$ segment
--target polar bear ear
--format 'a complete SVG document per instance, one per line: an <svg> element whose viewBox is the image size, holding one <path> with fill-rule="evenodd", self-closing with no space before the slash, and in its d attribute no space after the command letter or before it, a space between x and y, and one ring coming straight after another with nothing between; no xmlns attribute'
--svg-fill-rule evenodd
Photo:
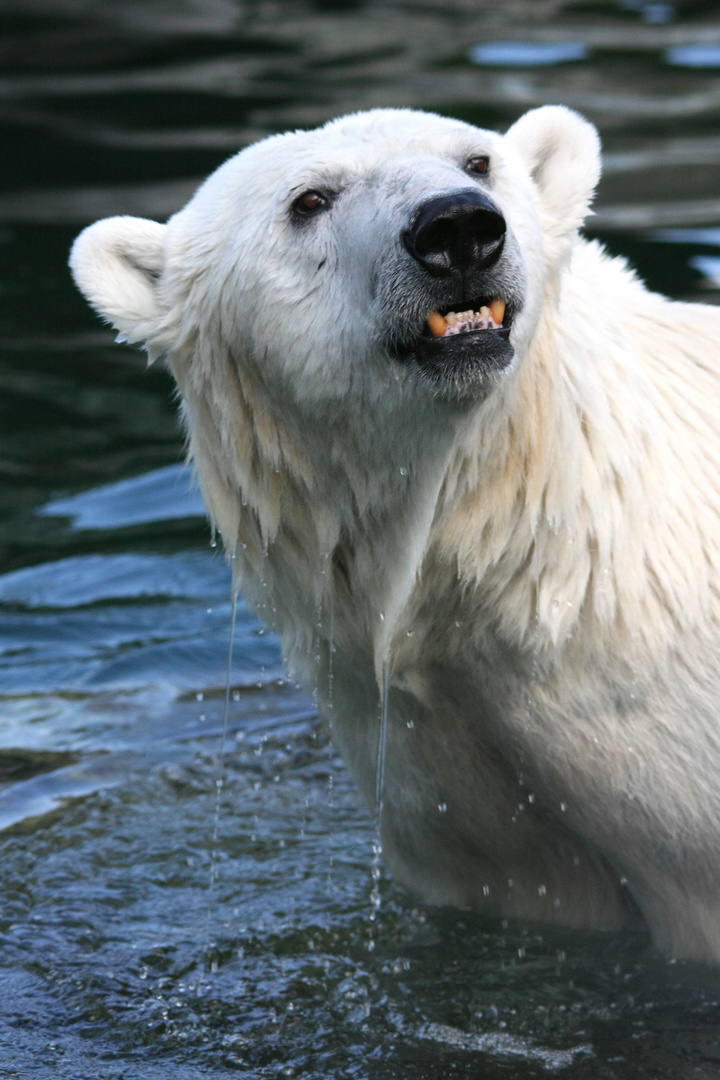
<svg viewBox="0 0 720 1080"><path fill-rule="evenodd" d="M159 312L157 281L163 269L165 256L164 248L165 226L146 219L122 216L102 220L85 229L76 239L70 253L70 268L77 286L94 309L133 343L145 341L156 326Z"/></svg>
<svg viewBox="0 0 720 1080"><path fill-rule="evenodd" d="M589 206L600 175L600 141L596 128L576 113L562 106L545 106L526 113L510 128L505 137L525 161L540 198L539 208L549 256L560 258L568 251L575 233L589 212Z"/></svg>

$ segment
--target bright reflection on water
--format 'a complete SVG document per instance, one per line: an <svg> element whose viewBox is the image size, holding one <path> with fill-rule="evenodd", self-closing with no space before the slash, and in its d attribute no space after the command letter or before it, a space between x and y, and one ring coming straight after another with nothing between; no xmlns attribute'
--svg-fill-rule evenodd
<svg viewBox="0 0 720 1080"><path fill-rule="evenodd" d="M588 55L588 47L582 42L564 42L560 43L515 41L511 42L502 41L476 45L469 50L469 57L475 64L493 66L522 67L535 67L585 59Z"/></svg>
<svg viewBox="0 0 720 1080"><path fill-rule="evenodd" d="M211 541L182 453L169 378L133 350L116 346L71 287L64 262L73 235L88 220L114 212L163 217L181 205L199 180L236 148L275 130L318 123L344 110L390 104L432 108L502 129L527 108L553 100L585 111L603 130L606 169L592 230L665 292L716 301L720 270L720 24L714 3L434 1L184 0L5 0L0 9L2 140L0 211L0 893L0 1077L178 1079L203 1077L434 1078L455 1077L705 1080L720 1074L720 975L657 958L643 937L574 934L419 907L381 872L372 877L373 828L308 701L286 677L278 643L239 601L221 787L217 787L230 623L230 573Z"/></svg>

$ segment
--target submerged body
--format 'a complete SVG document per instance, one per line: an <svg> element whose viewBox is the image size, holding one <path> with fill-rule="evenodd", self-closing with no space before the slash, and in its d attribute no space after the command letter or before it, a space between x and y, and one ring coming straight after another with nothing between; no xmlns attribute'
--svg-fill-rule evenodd
<svg viewBox="0 0 720 1080"><path fill-rule="evenodd" d="M290 664L311 691L372 813L376 812L379 716L388 691L382 830L383 853L397 879L427 900L587 928L616 927L644 919L659 945L671 954L720 961L720 747L718 651L720 643L720 311L672 302L648 292L624 265L577 235L599 172L594 129L564 109L528 113L505 137L426 114L385 110L339 120L316 132L275 137L241 153L216 172L167 227L126 217L100 222L79 237L71 259L76 280L93 305L131 339L168 358L183 398L191 452L208 508L235 560L243 593L265 621L279 629Z"/></svg>

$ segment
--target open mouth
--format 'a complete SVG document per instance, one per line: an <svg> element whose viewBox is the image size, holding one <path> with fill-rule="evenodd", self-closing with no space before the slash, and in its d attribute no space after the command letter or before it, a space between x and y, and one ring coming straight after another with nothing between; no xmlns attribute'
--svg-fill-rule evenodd
<svg viewBox="0 0 720 1080"><path fill-rule="evenodd" d="M489 295L430 311L415 339L403 349L399 359L412 359L425 379L441 389L474 394L478 392L491 376L507 369L514 358L514 349L509 340L514 310L502 297Z"/></svg>

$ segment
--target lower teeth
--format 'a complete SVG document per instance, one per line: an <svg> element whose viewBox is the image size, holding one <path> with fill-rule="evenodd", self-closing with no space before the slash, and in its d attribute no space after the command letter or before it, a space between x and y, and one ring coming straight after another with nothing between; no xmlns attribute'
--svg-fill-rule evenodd
<svg viewBox="0 0 720 1080"><path fill-rule="evenodd" d="M505 302L496 298L489 306L483 305L478 313L471 310L460 313L452 311L445 316L441 315L439 311L435 310L427 317L426 324L432 336L437 338L477 330L498 329L502 328L505 311Z"/></svg>
<svg viewBox="0 0 720 1080"><path fill-rule="evenodd" d="M443 336L447 336L467 332L472 330L487 329L496 329L500 328L501 324L497 323L490 315L486 316L478 313L473 313L471 317L463 317L462 321L458 320L452 322L448 322Z"/></svg>

